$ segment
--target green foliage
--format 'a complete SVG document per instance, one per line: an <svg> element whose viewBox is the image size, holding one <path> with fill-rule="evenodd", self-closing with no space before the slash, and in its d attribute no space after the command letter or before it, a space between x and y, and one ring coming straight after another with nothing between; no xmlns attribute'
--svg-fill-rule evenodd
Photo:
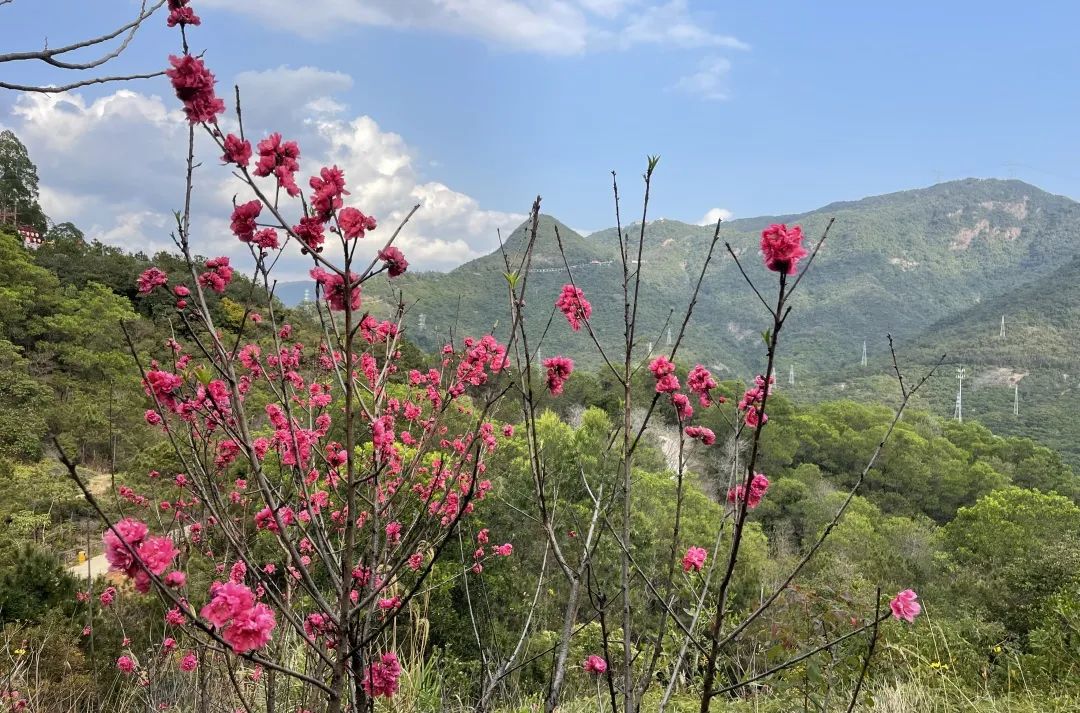
<svg viewBox="0 0 1080 713"><path fill-rule="evenodd" d="M1071 501L1061 496L1013 487L995 491L970 507L961 508L955 520L942 529L942 539L955 579L954 595L972 603L992 619L1003 622L1009 630L1020 637L1039 625L1043 609L1053 596L1064 589L1075 588L1080 579L1080 509Z"/></svg>
<svg viewBox="0 0 1080 713"><path fill-rule="evenodd" d="M36 620L51 609L71 601L74 593L74 582L61 566L55 554L30 543L25 543L20 547L6 551L0 550L0 626L7 622Z"/></svg>
<svg viewBox="0 0 1080 713"><path fill-rule="evenodd" d="M31 160L25 146L11 130L2 130L0 134L0 209L17 210L19 225L32 226L41 233L45 232L47 220L38 202L39 195L37 169Z"/></svg>

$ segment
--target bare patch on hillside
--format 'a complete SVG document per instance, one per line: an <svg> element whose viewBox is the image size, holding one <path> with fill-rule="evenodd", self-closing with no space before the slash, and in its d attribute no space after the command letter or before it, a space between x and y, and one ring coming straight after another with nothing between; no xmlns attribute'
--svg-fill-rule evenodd
<svg viewBox="0 0 1080 713"><path fill-rule="evenodd" d="M905 259L900 257L893 257L889 259L890 264L897 266L904 272L911 270L919 266L920 262Z"/></svg>
<svg viewBox="0 0 1080 713"><path fill-rule="evenodd" d="M1013 240L1020 236L1022 229L1018 226L1013 226L1006 228L991 226L989 220L983 219L977 222L972 227L960 229L953 238L949 248L953 250L965 250L969 248L973 240L977 237L983 237L988 241L998 239Z"/></svg>
<svg viewBox="0 0 1080 713"><path fill-rule="evenodd" d="M1028 214L1028 207L1029 197L1025 195L1021 201L1012 202L1000 201L1002 202L991 201L987 201L980 203L980 207L989 210L1002 211L1012 216L1018 220L1025 220Z"/></svg>
<svg viewBox="0 0 1080 713"><path fill-rule="evenodd" d="M1008 386L1014 386L1027 376L1029 372L1021 371L1017 371L1008 367L995 367L982 372L974 377L973 385L977 387Z"/></svg>
<svg viewBox="0 0 1080 713"><path fill-rule="evenodd" d="M753 336L756 332L752 329L744 328L733 322L729 322L726 329L735 337L737 341L742 341L749 337Z"/></svg>

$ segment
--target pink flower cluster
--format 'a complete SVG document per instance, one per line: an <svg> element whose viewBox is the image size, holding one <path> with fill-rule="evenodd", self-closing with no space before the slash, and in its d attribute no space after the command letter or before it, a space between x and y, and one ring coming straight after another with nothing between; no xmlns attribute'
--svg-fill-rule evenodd
<svg viewBox="0 0 1080 713"><path fill-rule="evenodd" d="M687 382L690 391L698 396L700 405L703 407L709 407L713 402L711 395L711 390L719 386L707 368L700 364L698 364L688 373ZM714 400L718 403L725 403L724 396L720 396Z"/></svg>
<svg viewBox="0 0 1080 713"><path fill-rule="evenodd" d="M166 536L148 536L148 528L146 524L129 517L116 523L103 534L106 558L110 565L110 571L121 572L134 580L136 590L143 593L149 592L151 582L150 573L157 576L162 575L179 553L170 537Z"/></svg>
<svg viewBox="0 0 1080 713"><path fill-rule="evenodd" d="M665 356L658 356L649 365L649 369L657 381L655 389L657 393L671 393L679 391L680 387L680 383L675 373L675 365Z"/></svg>
<svg viewBox="0 0 1080 713"><path fill-rule="evenodd" d="M158 287L166 285L168 281L167 273L156 267L150 267L140 275L136 282L137 289L140 294L148 294Z"/></svg>
<svg viewBox="0 0 1080 713"><path fill-rule="evenodd" d="M890 606L893 616L898 620L907 620L910 624L921 611L921 605L916 601L917 595L913 590L907 589L897 594L890 602Z"/></svg>
<svg viewBox="0 0 1080 713"><path fill-rule="evenodd" d="M789 275L796 274L798 261L807 255L807 251L802 247L803 235L802 228L796 224L790 228L785 224L772 224L762 231L760 247L763 254L766 267L773 271Z"/></svg>
<svg viewBox="0 0 1080 713"><path fill-rule="evenodd" d="M359 210L353 207L346 207L338 212L338 222L341 229L346 238L353 239L361 239L365 237L367 231L374 230L377 226L377 222L374 217L366 215Z"/></svg>
<svg viewBox="0 0 1080 713"><path fill-rule="evenodd" d="M380 660L370 664L365 671L361 682L363 690L370 696L374 697L383 696L390 699L398 690L399 684L398 680L401 674L401 666L395 653L389 652L382 655Z"/></svg>
<svg viewBox="0 0 1080 713"><path fill-rule="evenodd" d="M584 672L590 674L598 676L604 674L607 670L608 666L606 660L602 657L594 654L588 656L585 660L582 665Z"/></svg>
<svg viewBox="0 0 1080 713"><path fill-rule="evenodd" d="M691 571L700 572L703 567L707 557L707 550L700 547L690 546L682 559L682 566L685 573Z"/></svg>
<svg viewBox="0 0 1080 713"><path fill-rule="evenodd" d="M713 445L716 441L716 437L713 431L707 427L699 426L690 426L685 429L685 434L691 438L698 440L704 445L709 446Z"/></svg>
<svg viewBox="0 0 1080 713"><path fill-rule="evenodd" d="M759 375L755 377L755 386L745 391L737 406L739 411L745 411L745 424L752 428L756 428L768 421L768 415L761 411L761 406L766 396L771 392L771 388L775 381L775 377L771 376L766 380L764 376Z"/></svg>
<svg viewBox="0 0 1080 713"><path fill-rule="evenodd" d="M254 595L249 588L242 584L234 582L215 582L211 587L211 599L200 611L200 616L221 630L221 636L236 653L244 653L261 648L270 642L272 632L276 625L274 613L269 607L261 603L256 603Z"/></svg>
<svg viewBox="0 0 1080 713"><path fill-rule="evenodd" d="M346 295L345 280L342 275L328 272L317 266L310 271L311 277L318 283L331 310L342 311L346 310ZM348 302L351 310L355 311L359 309L361 304L361 291L359 283L349 291ZM350 282L354 281L359 277L351 272L349 276Z"/></svg>
<svg viewBox="0 0 1080 713"><path fill-rule="evenodd" d="M748 498L745 495L745 487L742 483L728 490L727 499L729 503L734 504L742 502L745 497L747 508L752 509L756 508L760 503L766 493L769 486L769 481L766 476L760 473L755 473L751 480Z"/></svg>
<svg viewBox="0 0 1080 713"><path fill-rule="evenodd" d="M258 229L257 219L262 209L262 204L258 199L246 203L235 205L231 220L231 228L240 242L254 244L263 250L278 249L278 240L276 231L271 228ZM248 157L250 157L250 145L247 145ZM228 138L225 144L228 145Z"/></svg>
<svg viewBox="0 0 1080 713"><path fill-rule="evenodd" d="M262 203L258 200L253 200L235 206L231 218L231 229L239 240L246 243L251 242L257 229L257 219L262 209Z"/></svg>
<svg viewBox="0 0 1080 713"><path fill-rule="evenodd" d="M682 422L688 421L693 415L694 411L689 399L685 394L679 393L672 393L671 400L676 412L677 418Z"/></svg>
<svg viewBox="0 0 1080 713"><path fill-rule="evenodd" d="M309 184L313 191L311 198L311 204L317 216L324 222L330 219L334 211L340 209L343 204L342 197L350 194L345 188L344 172L336 166L330 167L322 167L319 176L314 176L309 179Z"/></svg>
<svg viewBox="0 0 1080 713"><path fill-rule="evenodd" d="M246 168L249 164L252 154L252 147L249 141L240 138L233 134L228 134L223 141L223 147L224 153L222 157L222 161L227 164L234 164L241 168Z"/></svg>
<svg viewBox="0 0 1080 713"><path fill-rule="evenodd" d="M179 376L170 372L155 369L147 372L143 383L146 394L168 409L173 410L177 408L175 393L183 384L183 379Z"/></svg>
<svg viewBox="0 0 1080 713"><path fill-rule="evenodd" d="M300 190L295 181L295 174L299 169L299 163L300 151L297 143L293 141L283 141L281 134L276 132L270 134L267 138L259 142L257 146L259 159L254 170L256 176L265 177L273 174L277 179L280 186L292 197L299 195Z"/></svg>
<svg viewBox="0 0 1080 713"><path fill-rule="evenodd" d="M561 394L565 383L573 372L574 364L570 358L562 356L557 356L544 359L542 363L546 371L546 376L547 388L552 395L557 396Z"/></svg>
<svg viewBox="0 0 1080 713"><path fill-rule="evenodd" d="M233 268L230 266L229 257L218 257L207 260L205 264L206 271L199 275L199 283L205 287L207 287L218 293L223 293L233 277Z"/></svg>
<svg viewBox="0 0 1080 713"><path fill-rule="evenodd" d="M591 305L584 295L582 290L570 284L566 284L562 288L561 292L555 303L556 308L564 314L573 331L579 331L582 320L587 320L591 317L592 309Z"/></svg>
<svg viewBox="0 0 1080 713"><path fill-rule="evenodd" d="M189 0L168 0L169 13L167 19L167 27L174 27L178 25L184 26L189 25L197 26L201 24L201 20L188 5Z"/></svg>
<svg viewBox="0 0 1080 713"><path fill-rule="evenodd" d="M183 55L182 57L170 56L169 60L172 67L165 72L170 79L177 97L183 102L186 116L191 123L209 122L214 124L217 115L225 111L225 104L214 92L215 77L206 67L201 59L190 55Z"/></svg>
<svg viewBox="0 0 1080 713"><path fill-rule="evenodd" d="M409 265L401 250L395 246L390 246L380 250L378 254L378 259L383 261L388 273L391 278L397 277L405 273Z"/></svg>
<svg viewBox="0 0 1080 713"><path fill-rule="evenodd" d="M303 216L297 225L293 226L293 231L301 242L309 249L316 252L320 252L325 241L325 227L323 222L318 216Z"/></svg>

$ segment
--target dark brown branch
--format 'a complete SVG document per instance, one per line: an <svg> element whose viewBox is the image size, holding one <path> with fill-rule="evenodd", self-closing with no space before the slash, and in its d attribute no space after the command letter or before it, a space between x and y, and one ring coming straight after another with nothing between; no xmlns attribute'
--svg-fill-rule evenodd
<svg viewBox="0 0 1080 713"><path fill-rule="evenodd" d="M853 713L857 704L858 697L870 666L878 638L878 627L879 623L882 619L881 614L881 590L878 586L875 601L875 617L873 623L872 631L865 658L864 659L857 682L853 692L847 713Z"/></svg>
<svg viewBox="0 0 1080 713"><path fill-rule="evenodd" d="M773 309L764 298L744 269L737 255L734 251L730 243L725 242L725 246L746 282L751 288L759 300L771 315L775 317L775 313Z"/></svg>
<svg viewBox="0 0 1080 713"><path fill-rule="evenodd" d="M752 677L719 689L711 690L705 694L708 699L746 686L757 681L764 679L778 672L791 667L822 651L829 649L872 628L876 629L880 622L887 618L889 614L876 616L872 622L797 656Z"/></svg>
<svg viewBox="0 0 1080 713"><path fill-rule="evenodd" d="M719 649L732 641L773 604L778 597L782 594L821 547L832 531L839 523L872 468L903 414L911 398L926 382L940 365L940 360L906 395L899 406L889 426L847 497L815 542L799 561L781 585L742 622L718 643Z"/></svg>

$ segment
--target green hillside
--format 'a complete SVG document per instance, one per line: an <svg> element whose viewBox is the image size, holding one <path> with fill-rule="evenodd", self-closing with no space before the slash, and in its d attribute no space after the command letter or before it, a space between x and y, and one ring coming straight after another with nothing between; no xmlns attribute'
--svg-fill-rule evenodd
<svg viewBox="0 0 1080 713"><path fill-rule="evenodd" d="M980 421L998 433L1029 436L1055 448L1073 464L1080 464L1080 422L1075 418L1080 401L1076 381L1080 376L1080 284L1075 280L1080 271L1080 258L1072 258L1050 273L938 321L904 347L905 360L927 366L946 353L946 362L927 395L932 409L946 415L953 413L957 389L956 369L962 365L965 369L963 417ZM884 359L875 359L864 369L852 365L817 381L819 398L831 398L842 394L858 398L880 388L880 375L890 368ZM1019 396L1019 414L1013 415L1014 397ZM1005 320L1005 337L1000 336L1002 316Z"/></svg>
<svg viewBox="0 0 1080 713"><path fill-rule="evenodd" d="M837 219L817 267L795 300L796 315L790 321L779 368L803 374L827 374L858 357L865 338L872 357L885 349L885 332L905 342L940 320L1048 275L1080 247L1080 204L1018 181L971 179L832 205L804 214L740 219L721 226L722 237L744 258L748 272L767 290L773 282L756 255L760 229L771 222L801 223L814 241L830 218ZM593 303L595 328L606 343L622 339L617 235L613 228L583 237L546 215L541 221L528 292L534 336L545 329L547 311L566 279L553 232L557 224L577 281ZM444 273L416 273L398 282L409 295L420 295L408 321L413 338L423 347L433 347L452 329L472 333L506 321L503 256L496 252ZM762 309L721 247L707 278L687 343L688 354L732 376L745 376L762 367L760 332L766 325ZM713 229L663 219L648 223L642 269L643 288L641 342L653 342L657 352L666 346L665 324L671 311L682 312ZM543 354L564 352L589 365L596 365L586 340L558 322L545 339ZM523 226L506 240L507 253L517 256L525 238ZM388 295L386 285L369 287L368 296Z"/></svg>

